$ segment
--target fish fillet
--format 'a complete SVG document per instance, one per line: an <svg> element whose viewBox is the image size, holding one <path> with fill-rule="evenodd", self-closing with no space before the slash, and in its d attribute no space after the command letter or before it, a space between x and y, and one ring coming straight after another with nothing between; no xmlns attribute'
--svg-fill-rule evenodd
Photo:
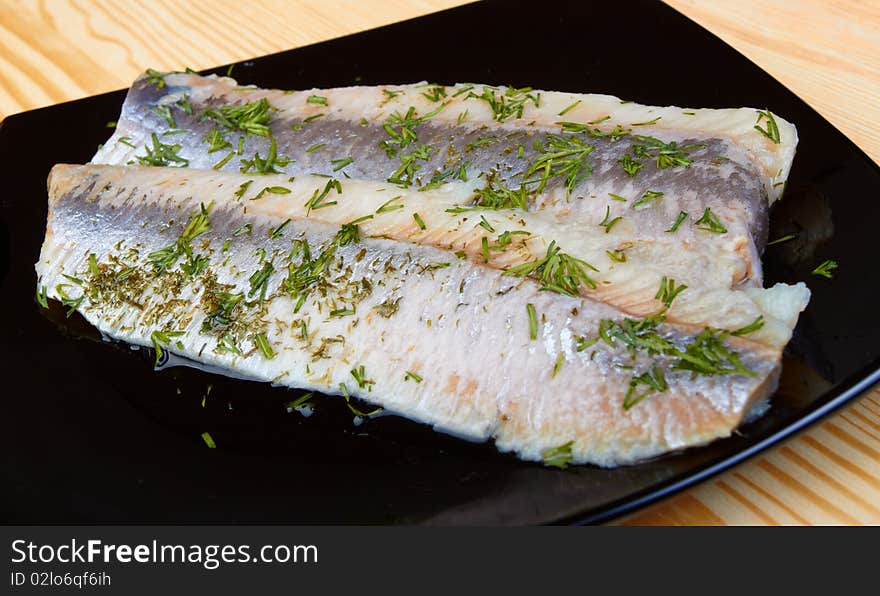
<svg viewBox="0 0 880 596"><path fill-rule="evenodd" d="M536 91L468 84L445 86L422 84L309 90L293 92L239 86L233 79L182 73L138 78L128 94L115 134L95 155L93 164L157 164L249 173L259 170L254 157L278 156L272 170L290 175L325 175L337 178L395 182L407 188L442 188L453 205L484 204L522 190L519 200L528 211L597 236L608 229L601 254L634 247L648 260L676 269L669 274L691 287L761 286L760 254L767 240L767 207L782 194L797 144L796 128L778 116L752 109L693 109L645 106L605 95ZM650 298L642 288L618 285L617 307L628 308L623 298L638 304ZM715 235L697 223L709 208L725 232ZM155 161L153 147L177 146L176 161ZM673 235L668 231L682 212L687 218ZM774 133L774 140L756 129L763 127ZM677 259L668 259L673 251L681 251Z"/></svg>
<svg viewBox="0 0 880 596"><path fill-rule="evenodd" d="M133 344L150 345L255 379L363 400L470 440L494 439L498 448L528 460L619 465L730 435L752 406L775 390L783 346L810 294L803 285L736 289L724 285L698 289L705 295L719 294L717 319L746 305L764 316L765 326L738 337L672 314L691 289L682 293L663 316L661 304L653 303L654 316L637 318L612 302L585 295L553 292L539 274L510 275L512 265L528 263L556 238L580 253L590 250L577 244L584 225L567 225L539 210L447 213L446 208L460 198L442 189L394 188L379 180L342 180L321 199L332 206L314 209L314 199L329 179L305 174L251 175L226 171L110 165L57 165L49 177L49 213L45 240L36 266L39 292L76 310L105 334ZM528 229L506 248L485 258L482 239L490 236L495 247L502 232ZM494 233L478 225L482 214Z"/></svg>

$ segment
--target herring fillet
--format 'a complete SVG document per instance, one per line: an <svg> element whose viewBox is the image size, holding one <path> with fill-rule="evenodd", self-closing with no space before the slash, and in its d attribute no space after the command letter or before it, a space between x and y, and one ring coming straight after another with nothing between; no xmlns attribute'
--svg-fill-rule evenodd
<svg viewBox="0 0 880 596"><path fill-rule="evenodd" d="M775 390L782 350L746 338L728 337L725 342L752 374L698 375L674 368L675 358L636 350L634 357L621 342L597 342L578 352L585 338L598 337L600 321L625 322L627 315L609 304L542 291L535 281L505 276L501 271L441 249L393 239L351 234L355 230L303 216L284 195L270 194L255 203L234 196L240 175L157 168L58 165L49 178L49 219L37 270L38 284L108 335L134 344L150 345L158 332L166 334L162 349L264 381L362 398L397 413L473 440L494 439L498 448L529 460L541 460L549 449L570 448L572 463L622 464L729 435L753 404ZM286 291L285 280L304 262L303 241L307 241L312 257L328 255L322 274L297 310L297 295ZM149 255L173 246L202 212L211 223L164 273L157 273ZM668 390L651 394L629 409L623 407L632 377L649 373L661 368ZM660 322L655 333L681 349L694 344L700 328ZM189 276L181 265L203 255L208 263ZM242 296L218 323L218 304ZM533 341L527 303L539 314Z"/></svg>
<svg viewBox="0 0 880 596"><path fill-rule="evenodd" d="M564 222L595 227L619 217L617 232L633 242L675 243L698 255L707 251L724 252L726 259L714 259L718 272L710 284L732 286L744 284L761 287L760 255L766 242L768 204L781 195L797 142L796 128L777 116L780 140L776 144L754 129L761 113L752 109L688 109L639 105L604 95L536 91L508 97L508 88L479 85L432 86L427 84L339 88L289 92L238 86L233 79L168 73L159 81L144 75L134 83L125 102L116 132L93 158L93 163L122 165L142 159L154 133L166 143L180 144L180 156L192 167L237 171L256 154L267 156L270 138L276 142L278 154L292 161L278 167L281 172L296 175L314 174L379 181L400 176L401 163L422 143L430 152L419 154L406 181L416 187L439 185L465 205L481 187L515 189L525 182L530 189L529 210L545 212ZM226 130L219 119L204 116L214 110L254 103L266 99L271 107L265 134ZM552 153L581 164L569 193L564 175L554 175L538 189L534 181L541 171L528 172L530 164ZM387 154L378 145L394 138L388 124L408 112L426 119L410 127L418 138ZM693 225L707 207L723 222L727 232L711 240ZM660 167L659 148L640 157L636 151L645 138L664 143L666 157L685 159ZM522 112L493 112L488 99L502 102L522 101ZM671 240L667 231L680 212L688 213L688 221ZM626 155L639 161L639 171L628 176L620 162ZM208 143L211 132L226 131L226 146ZM654 204L640 203L649 193L663 193ZM559 127L565 122L582 127L574 132Z"/></svg>

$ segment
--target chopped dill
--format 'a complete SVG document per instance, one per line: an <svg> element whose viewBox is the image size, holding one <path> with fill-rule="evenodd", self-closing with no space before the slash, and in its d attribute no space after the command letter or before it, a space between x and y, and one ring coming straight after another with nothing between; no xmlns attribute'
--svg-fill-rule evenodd
<svg viewBox="0 0 880 596"><path fill-rule="evenodd" d="M797 236L793 234L789 234L776 239L772 241L768 242L766 246L770 246L787 242L796 238Z"/></svg>
<svg viewBox="0 0 880 596"><path fill-rule="evenodd" d="M772 113L768 110L758 110L758 117L754 129L760 132L764 136L771 140L774 144L779 144L781 140L779 129L774 117ZM766 120L766 128L761 128L760 124L762 120Z"/></svg>
<svg viewBox="0 0 880 596"><path fill-rule="evenodd" d="M727 230L716 215L707 207L700 219L693 223L699 229L713 233L719 234L723 234L727 232Z"/></svg>
<svg viewBox="0 0 880 596"><path fill-rule="evenodd" d="M199 121L210 120L230 130L235 130L259 136L270 136L270 129L268 125L270 118L269 111L272 107L264 97L259 100L237 105L231 105L206 109L200 117Z"/></svg>
<svg viewBox="0 0 880 596"><path fill-rule="evenodd" d="M265 359L272 359L277 355L269 343L264 333L259 333L255 335L254 341L258 348L261 353Z"/></svg>
<svg viewBox="0 0 880 596"><path fill-rule="evenodd" d="M557 447L545 449L540 453L545 466L561 469L565 469L572 458L572 446L575 441L570 441Z"/></svg>
<svg viewBox="0 0 880 596"><path fill-rule="evenodd" d="M526 307L529 324L529 334L530 340L537 340L539 324L537 315L536 310L533 304L527 302Z"/></svg>
<svg viewBox="0 0 880 596"><path fill-rule="evenodd" d="M163 354L163 346L166 346L171 343L171 338L183 336L184 332L182 331L160 331L156 330L151 333L150 338L155 351L155 365L158 366Z"/></svg>
<svg viewBox="0 0 880 596"><path fill-rule="evenodd" d="M595 267L585 261L576 258L561 252L555 241L551 241L546 253L545 257L507 269L503 274L519 277L533 277L542 283L542 289L572 296L578 295L580 290L580 284L584 283L595 290L597 283L585 273L587 269L598 271Z"/></svg>
<svg viewBox="0 0 880 596"><path fill-rule="evenodd" d="M654 298L661 301L668 309L678 295L685 290L689 286L682 284L676 286L676 280L663 276L661 280L660 286Z"/></svg>
<svg viewBox="0 0 880 596"><path fill-rule="evenodd" d="M362 365L350 370L351 375L354 377L357 384L359 388L365 388L369 389L371 385L375 384L375 381L371 380L366 377L365 369L366 368Z"/></svg>
<svg viewBox="0 0 880 596"><path fill-rule="evenodd" d="M573 103L565 108L556 115L558 116L562 116L564 115L582 103L582 101L578 100Z"/></svg>
<svg viewBox="0 0 880 596"><path fill-rule="evenodd" d="M178 153L181 148L181 144L168 145L160 142L156 133L151 133L152 145L152 149L148 146L143 147L147 153L143 156L136 156L136 158L141 165L145 165L163 167L171 166L176 167L183 167L188 166L189 162L188 160L179 156Z"/></svg>
<svg viewBox="0 0 880 596"><path fill-rule="evenodd" d="M401 194L390 199L384 203L377 209L375 213L379 214L396 210L404 208L404 206L399 204L391 204L402 198Z"/></svg>
<svg viewBox="0 0 880 596"><path fill-rule="evenodd" d="M814 269L811 273L811 275L824 277L828 279L832 279L832 271L838 268L838 263L833 260L826 260Z"/></svg>
<svg viewBox="0 0 880 596"><path fill-rule="evenodd" d="M736 336L742 336L747 335L753 333L757 331L763 327L765 323L763 315L759 315L756 319L749 324L743 327L738 329L731 332L731 335Z"/></svg>
<svg viewBox="0 0 880 596"><path fill-rule="evenodd" d="M483 86L481 94L477 94L472 91L468 91L465 99L477 99L486 102L492 111L494 121L502 122L513 117L522 118L524 109L529 101L537 108L540 103L540 95L533 93L531 88L527 87L518 89L513 87L509 87L503 91L495 87Z"/></svg>
<svg viewBox="0 0 880 596"><path fill-rule="evenodd" d="M331 160L331 165L333 166L332 171L336 172L340 170L353 163L354 159L351 157L347 157L345 158L335 159Z"/></svg>
<svg viewBox="0 0 880 596"><path fill-rule="evenodd" d="M274 266L271 261L266 261L261 269L254 272L249 278L249 283L250 287L247 296L252 297L257 294L260 304L265 300L268 289L268 285L269 279L275 270Z"/></svg>
<svg viewBox="0 0 880 596"><path fill-rule="evenodd" d="M307 209L306 216L313 210L319 209L337 204L337 201L325 201L331 190L335 190L337 194L342 194L342 187L339 181L331 178L325 185L323 189L316 189L308 201L304 205Z"/></svg>
<svg viewBox="0 0 880 596"><path fill-rule="evenodd" d="M606 206L606 213L603 221L598 224L600 227L604 227L606 233L609 233L616 223L622 219L621 215L610 220L610 206Z"/></svg>
<svg viewBox="0 0 880 596"><path fill-rule="evenodd" d="M257 174L277 174L282 172L275 167L285 167L293 161L283 156L277 155L277 144L274 137L269 137L270 143L266 158L261 158L259 152L255 152L253 159L241 159L240 173L248 173L252 170Z"/></svg>
<svg viewBox="0 0 880 596"><path fill-rule="evenodd" d="M682 223L684 222L688 215L687 212L680 211L673 224L669 229L665 230L666 233L675 233Z"/></svg>
<svg viewBox="0 0 880 596"><path fill-rule="evenodd" d="M665 193L658 191L647 190L639 199L633 202L632 209L637 210L643 209L648 207L655 201L663 197Z"/></svg>

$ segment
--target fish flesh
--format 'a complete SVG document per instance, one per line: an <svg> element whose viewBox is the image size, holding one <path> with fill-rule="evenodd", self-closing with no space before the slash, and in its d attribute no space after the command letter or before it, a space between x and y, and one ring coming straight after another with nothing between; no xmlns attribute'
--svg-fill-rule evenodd
<svg viewBox="0 0 880 596"><path fill-rule="evenodd" d="M306 205L324 178L269 175L260 179L270 190L254 201L239 191L247 178L238 173L134 166L56 165L49 178L49 213L45 241L36 267L41 295L62 301L107 335L130 343L158 348L255 379L363 400L470 440L494 439L499 449L529 460L614 466L729 435L753 406L775 390L782 348L716 330L669 322L663 315L637 319L609 304L578 295L549 291L538 275L517 276L466 254L463 259L446 249L402 235L396 228L421 229L397 220L408 208L382 212L375 197L389 194L358 186L376 182L346 182L341 193L327 197L361 215L345 225L332 221L330 208L310 211ZM791 327L809 295L797 285L775 308L787 312Z"/></svg>

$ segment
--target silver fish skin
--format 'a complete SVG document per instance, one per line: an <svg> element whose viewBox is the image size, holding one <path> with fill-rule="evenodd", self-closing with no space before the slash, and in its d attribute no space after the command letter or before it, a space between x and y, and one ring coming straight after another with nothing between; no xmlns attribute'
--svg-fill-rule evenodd
<svg viewBox="0 0 880 596"><path fill-rule="evenodd" d="M255 379L363 400L470 440L493 439L500 450L513 452L523 459L614 466L728 436L754 403L767 397L776 387L781 351L745 337L722 337L720 347L739 365L739 373L706 375L676 368L680 357L627 348L623 340L595 341L613 325L628 325L629 316L614 307L585 298L548 292L532 279L507 276L497 269L431 246L360 234L357 224L342 226L303 214L286 195L269 193L256 202L235 195L241 175L160 168L57 165L50 175L46 238L36 268L39 286L49 298L61 300L107 335L136 345L158 345L164 350ZM684 353L712 331L657 320L647 336ZM630 390L634 377L662 378L660 391L638 383ZM644 393L643 399L627 408L623 405Z"/></svg>
<svg viewBox="0 0 880 596"><path fill-rule="evenodd" d="M114 135L95 156L92 163L117 164L140 163L155 133L162 143L180 145L178 154L190 168L217 168L227 171L247 170L255 155L266 158L273 138L277 154L285 159L275 170L292 175L315 174L376 181L399 180L416 187L443 186L465 206L484 188L518 189L526 182L529 210L549 213L566 222L597 226L611 221L633 241L669 242L672 226L681 212L687 214L674 239L681 246L706 245L704 226L698 223L709 208L725 232L711 241L738 258L723 274L729 285L761 286L760 256L767 239L768 204L781 194L798 138L792 125L774 116L781 142L771 142L753 128L762 121L759 111L749 109L723 110L664 108L627 103L610 96L515 90L484 85L358 87L290 92L241 87L232 79L170 73L160 80L144 76L133 84ZM205 113L266 100L271 107L264 130L232 130ZM521 100L522 112L498 112L489 99L509 105ZM212 131L223 132L227 145L219 149L209 141ZM394 140L404 127L417 137L404 145ZM629 176L621 162L626 159L638 164L638 171ZM408 126L398 126L394 117L411 115ZM548 158L552 173L543 184L537 182L544 174ZM401 170L406 163L416 170Z"/></svg>

